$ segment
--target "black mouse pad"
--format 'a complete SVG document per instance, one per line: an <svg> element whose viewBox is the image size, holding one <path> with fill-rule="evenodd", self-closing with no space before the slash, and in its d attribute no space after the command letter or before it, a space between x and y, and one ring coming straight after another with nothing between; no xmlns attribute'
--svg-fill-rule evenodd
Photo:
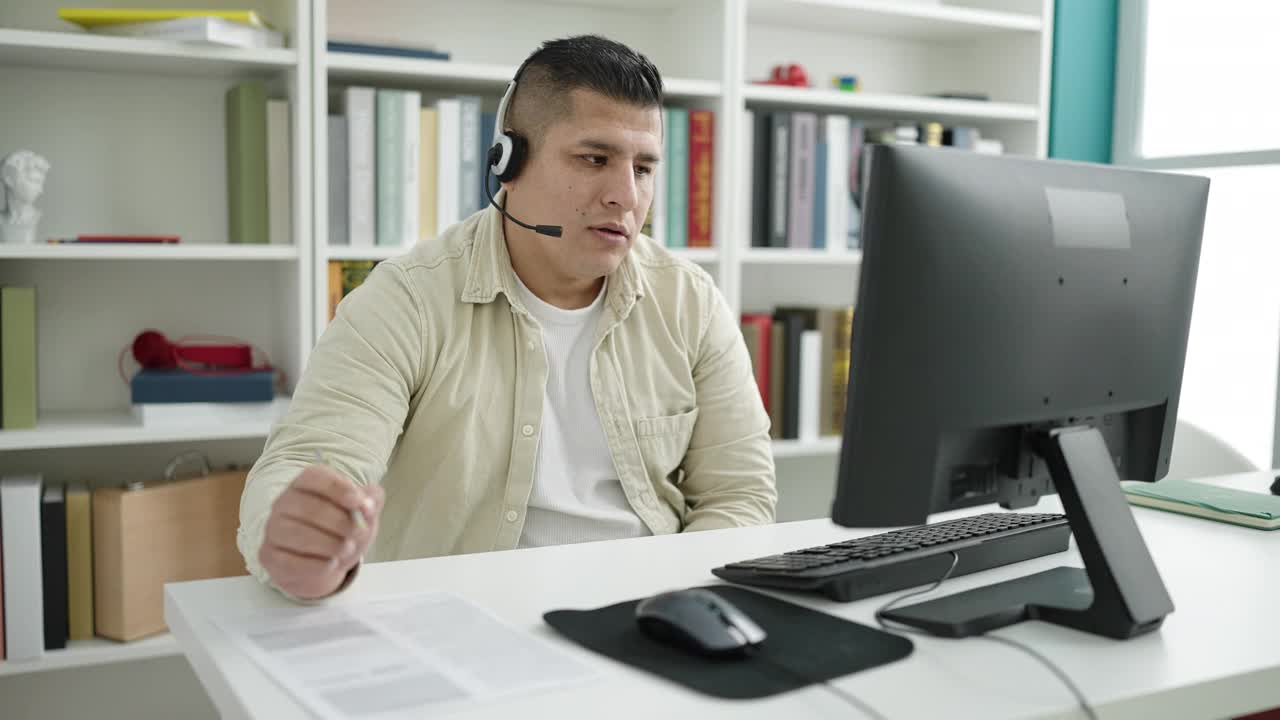
<svg viewBox="0 0 1280 720"><path fill-rule="evenodd" d="M638 599L591 610L557 610L543 614L547 623L564 636L590 650L709 695L726 699L753 699L767 697L902 659L912 653L913 645L909 639L741 588L723 585L704 586L734 604L764 629L768 636L755 653L745 658L718 659L705 657L661 643L641 633L634 618Z"/></svg>

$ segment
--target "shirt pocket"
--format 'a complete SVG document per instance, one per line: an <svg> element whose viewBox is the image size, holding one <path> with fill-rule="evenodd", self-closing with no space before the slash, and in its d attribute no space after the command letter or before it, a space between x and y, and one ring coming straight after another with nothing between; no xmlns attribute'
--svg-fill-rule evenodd
<svg viewBox="0 0 1280 720"><path fill-rule="evenodd" d="M699 411L696 407L689 411L673 415L641 418L636 421L636 434L647 477L660 498L673 508L682 520L686 512L684 497L677 487L683 473L681 465L689 446Z"/></svg>

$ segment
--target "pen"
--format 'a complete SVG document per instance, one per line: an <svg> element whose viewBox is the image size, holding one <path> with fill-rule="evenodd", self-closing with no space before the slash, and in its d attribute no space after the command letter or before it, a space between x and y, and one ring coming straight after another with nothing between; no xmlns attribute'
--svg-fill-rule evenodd
<svg viewBox="0 0 1280 720"><path fill-rule="evenodd" d="M351 509L350 513L353 521L360 530L367 530L367 525L363 513L358 509ZM313 451L314 455L314 459L317 464L327 465L327 463L318 449Z"/></svg>

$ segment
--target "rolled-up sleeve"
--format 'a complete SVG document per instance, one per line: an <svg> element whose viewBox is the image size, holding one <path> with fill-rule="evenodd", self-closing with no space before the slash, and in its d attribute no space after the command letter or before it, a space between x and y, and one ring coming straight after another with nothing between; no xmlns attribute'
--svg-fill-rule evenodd
<svg viewBox="0 0 1280 720"><path fill-rule="evenodd" d="M377 266L364 283L341 302L335 317L316 344L284 417L272 428L262 454L249 473L241 500L237 543L250 573L264 583L272 584L258 557L272 504L306 466L318 458L361 486L379 482L402 430L414 392L426 371L424 360L425 313L403 269L389 260Z"/></svg>
<svg viewBox="0 0 1280 720"><path fill-rule="evenodd" d="M693 370L699 412L684 462L685 478L681 485L689 511L685 517L684 532L764 524L774 522L777 499L775 472L770 435L770 423L752 372L749 356L739 326L720 292L711 286Z"/></svg>

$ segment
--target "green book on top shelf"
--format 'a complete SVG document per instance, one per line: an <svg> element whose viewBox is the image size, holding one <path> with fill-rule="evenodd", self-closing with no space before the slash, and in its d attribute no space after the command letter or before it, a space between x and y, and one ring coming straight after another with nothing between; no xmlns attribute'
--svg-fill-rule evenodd
<svg viewBox="0 0 1280 720"><path fill-rule="evenodd" d="M1261 492L1246 491L1183 480L1165 480L1154 484L1140 483L1126 483L1123 488L1130 503L1234 524L1268 530L1280 529L1280 497Z"/></svg>
<svg viewBox="0 0 1280 720"><path fill-rule="evenodd" d="M227 180L229 215L229 238L232 243L267 244L269 234L267 179L267 102L265 86L259 81L248 81L235 86L226 93L226 128Z"/></svg>

